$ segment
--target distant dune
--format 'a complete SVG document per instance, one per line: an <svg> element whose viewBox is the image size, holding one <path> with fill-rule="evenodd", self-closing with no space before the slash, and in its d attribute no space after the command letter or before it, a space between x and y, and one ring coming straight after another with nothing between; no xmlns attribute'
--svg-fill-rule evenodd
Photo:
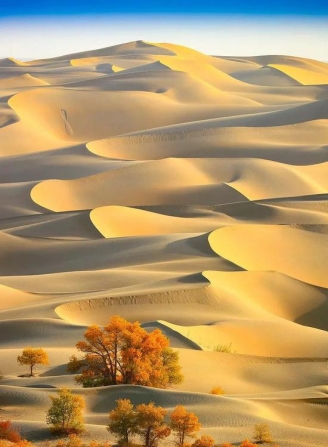
<svg viewBox="0 0 328 447"><path fill-rule="evenodd" d="M328 317L328 63L288 56L229 57L209 56L179 45L139 41L50 59L21 62L11 58L0 60L0 317L1 364L0 401L5 419L13 419L26 437L40 443L46 436L45 414L53 388L67 386L86 398L86 424L89 438L114 441L105 429L115 399L125 397L136 403L153 401L170 409L179 403L198 414L205 433L213 436L217 444L228 442L237 444L252 436L254 423L267 422L279 447L326 447L328 436ZM168 390L129 386L82 389L66 371L66 363L89 324L105 325L111 315L119 315L131 321L138 320L147 329L160 328L178 351L186 381ZM27 345L47 349L51 365L40 367L35 378L17 377L24 372L15 359ZM222 386L227 394L216 396L208 394L214 386Z"/></svg>

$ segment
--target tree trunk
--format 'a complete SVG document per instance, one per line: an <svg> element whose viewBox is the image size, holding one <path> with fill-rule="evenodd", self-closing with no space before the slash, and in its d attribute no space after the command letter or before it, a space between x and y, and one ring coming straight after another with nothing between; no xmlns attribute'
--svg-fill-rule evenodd
<svg viewBox="0 0 328 447"><path fill-rule="evenodd" d="M150 430L148 427L146 434L145 441L145 445L146 447L150 447Z"/></svg>

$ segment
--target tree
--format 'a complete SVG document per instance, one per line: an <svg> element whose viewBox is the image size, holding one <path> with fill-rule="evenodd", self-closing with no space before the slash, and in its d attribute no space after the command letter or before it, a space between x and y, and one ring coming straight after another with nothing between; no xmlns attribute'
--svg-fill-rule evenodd
<svg viewBox="0 0 328 447"><path fill-rule="evenodd" d="M17 361L22 365L26 365L30 366L30 376L33 376L33 370L34 366L38 364L47 365L49 364L48 356L46 352L41 348L36 348L28 347L23 350L22 355L17 357Z"/></svg>
<svg viewBox="0 0 328 447"><path fill-rule="evenodd" d="M76 377L76 381L85 387L124 384L132 384L164 388L169 384L176 384L182 382L181 368L178 362L178 353L173 351L169 346L169 340L157 329L149 333L142 328L138 322L131 323L118 316L113 316L110 320L108 325L102 329L96 325L88 327L84 335L85 341L78 342L76 346L78 350L84 353L84 357L78 360L76 356L71 357L68 366L69 372L82 372Z"/></svg>
<svg viewBox="0 0 328 447"><path fill-rule="evenodd" d="M164 439L170 435L171 431L170 427L164 423L164 419L166 414L167 413L165 409L159 406L157 407L152 401L151 403L138 405L136 408L137 417L136 418L136 425L137 427L136 432L140 435L143 440L145 447L155 447L160 439Z"/></svg>
<svg viewBox="0 0 328 447"><path fill-rule="evenodd" d="M202 435L200 438L195 441L192 445L192 447L213 447L215 443L215 440L210 436L206 435Z"/></svg>
<svg viewBox="0 0 328 447"><path fill-rule="evenodd" d="M61 388L56 395L50 395L50 397L52 404L47 413L46 421L53 426L52 430L57 432L66 433L78 433L83 431L84 427L84 421L82 412L85 406L85 403L83 397L77 395L73 395L71 391L65 388Z"/></svg>
<svg viewBox="0 0 328 447"><path fill-rule="evenodd" d="M176 433L177 439L177 446L181 447L184 445L186 437L195 437L201 426L196 415L192 412L188 412L184 406L180 405L176 406L171 415L171 429Z"/></svg>
<svg viewBox="0 0 328 447"><path fill-rule="evenodd" d="M254 427L254 434L253 436L257 443L261 444L264 443L273 443L268 424L264 423L259 423L261 424L256 424Z"/></svg>
<svg viewBox="0 0 328 447"><path fill-rule="evenodd" d="M121 446L128 445L132 436L136 433L136 420L137 416L135 411L133 405L129 399L117 399L117 407L109 413L109 417L110 421L109 426L106 428L118 438L118 444Z"/></svg>

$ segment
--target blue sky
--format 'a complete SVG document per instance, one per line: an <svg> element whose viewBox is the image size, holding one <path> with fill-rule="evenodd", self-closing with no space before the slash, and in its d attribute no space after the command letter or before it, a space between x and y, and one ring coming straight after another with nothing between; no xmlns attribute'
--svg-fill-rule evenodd
<svg viewBox="0 0 328 447"><path fill-rule="evenodd" d="M0 57L14 57L18 59L49 58L65 54L105 47L135 40L143 40L153 42L170 42L188 46L208 54L227 56L248 56L264 54L286 54L328 61L328 0L309 0L305 1L287 0L263 1L255 0L209 0L205 1L179 0L56 0L0 0Z"/></svg>
<svg viewBox="0 0 328 447"><path fill-rule="evenodd" d="M104 14L121 13L119 14L148 13L152 14L161 13L180 13L207 14L211 13L222 14L232 14L289 15L300 15L323 16L328 15L328 0L309 0L305 1L297 0L277 0L273 1L259 0L235 0L231 1L225 0L209 0L205 1L179 0L160 0L162 1L150 0L72 0L14 0L12 1L2 1L0 7L0 16L27 15Z"/></svg>

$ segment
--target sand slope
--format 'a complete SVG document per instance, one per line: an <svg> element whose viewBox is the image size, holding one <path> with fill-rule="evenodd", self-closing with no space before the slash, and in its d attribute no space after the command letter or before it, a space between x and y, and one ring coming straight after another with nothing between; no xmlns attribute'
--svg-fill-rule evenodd
<svg viewBox="0 0 328 447"><path fill-rule="evenodd" d="M252 436L254 423L268 422L276 443L283 447L323 447L327 444L328 266L328 64L290 56L261 56L244 58L209 56L179 45L139 41L45 60L21 62L11 58L0 60L0 360L1 364L0 401L4 418L13 419L24 435L40 444L50 436L44 419L52 391L65 385L86 398L86 439L114 440L105 429L116 398L128 397L135 403L154 401L170 410L179 403L198 414L203 425L202 432L213 436L217 444L228 442L237 444ZM179 352L185 380L181 385L165 390L128 386L81 389L65 367L87 325L106 324L110 316L118 314L134 322L137 318L148 331L159 327ZM26 345L47 349L51 365L39 367L35 378L21 377L27 371L15 361ZM208 394L214 386L222 386L227 393L221 397Z"/></svg>

